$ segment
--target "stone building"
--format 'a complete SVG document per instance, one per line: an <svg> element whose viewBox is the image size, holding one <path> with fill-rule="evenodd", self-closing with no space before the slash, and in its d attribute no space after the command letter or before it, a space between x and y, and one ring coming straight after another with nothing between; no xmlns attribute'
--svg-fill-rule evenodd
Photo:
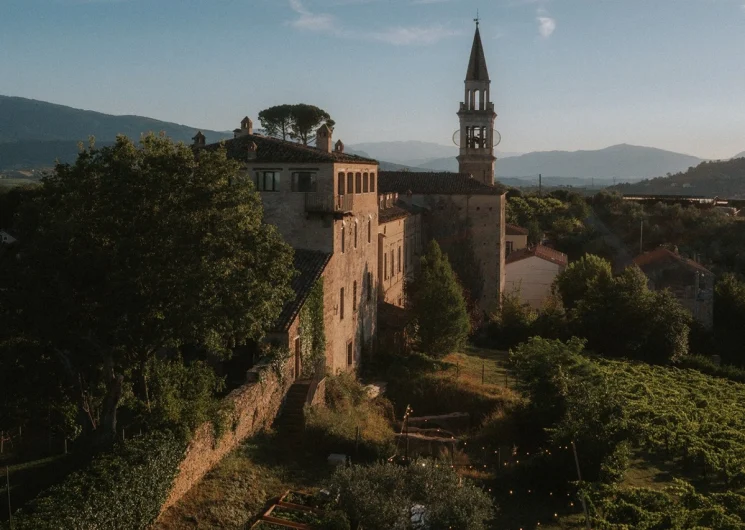
<svg viewBox="0 0 745 530"><path fill-rule="evenodd" d="M405 289L406 281L412 278L417 271L422 250L423 235L422 230L422 209L398 199L398 193L380 193L379 198L380 203L378 231L378 270L379 302L387 303L403 308L405 304Z"/></svg>
<svg viewBox="0 0 745 530"><path fill-rule="evenodd" d="M379 176L380 193L397 193L400 201L407 205L423 208L422 231L429 238L435 239L447 254L455 271L479 308L488 314L496 309L504 288L504 248L506 195L503 187L484 183L468 174L454 173L392 172L382 171Z"/></svg>
<svg viewBox="0 0 745 530"><path fill-rule="evenodd" d="M694 318L707 328L711 328L713 324L713 309L714 275L707 269L695 261L681 256L676 252L663 247L660 247L652 251L646 252L636 257L633 261L647 276L649 288L653 290L669 289L682 305L690 311Z"/></svg>
<svg viewBox="0 0 745 530"><path fill-rule="evenodd" d="M324 125L317 131L316 148L253 133L252 121L245 117L231 139L224 142L228 156L241 164L241 174L253 181L262 198L265 222L275 225L286 241L298 251L317 251L330 256L323 270L325 321L327 349L327 370L333 373L354 369L359 365L363 348L372 346L376 323L378 204L378 161L345 153L340 141L333 147L331 130ZM221 144L205 145L204 136L199 133L194 137L194 148L218 149ZM292 346L296 338L288 328L288 340Z"/></svg>
<svg viewBox="0 0 745 530"><path fill-rule="evenodd" d="M506 258L506 282L505 291L509 293L515 293L523 304L528 305L534 309L541 309L551 294L551 288L555 279L568 265L567 255L556 250L540 245L536 245L512 251Z"/></svg>

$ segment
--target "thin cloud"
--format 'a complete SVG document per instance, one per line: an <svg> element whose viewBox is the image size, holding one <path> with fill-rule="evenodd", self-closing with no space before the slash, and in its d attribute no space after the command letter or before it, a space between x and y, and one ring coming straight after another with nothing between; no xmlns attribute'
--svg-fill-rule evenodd
<svg viewBox="0 0 745 530"><path fill-rule="evenodd" d="M538 29L539 33L544 39L548 39L554 32L556 28L556 23L555 19L546 15L540 15L536 18L539 26Z"/></svg>
<svg viewBox="0 0 745 530"><path fill-rule="evenodd" d="M337 18L330 14L314 13L305 7L301 0L289 0L290 7L297 17L287 23L292 27L301 30L325 33L340 38L354 38L381 42L393 45L429 45L434 44L445 38L458 34L458 32L447 28L441 25L419 26L398 26L386 28L379 30L357 30L345 28Z"/></svg>

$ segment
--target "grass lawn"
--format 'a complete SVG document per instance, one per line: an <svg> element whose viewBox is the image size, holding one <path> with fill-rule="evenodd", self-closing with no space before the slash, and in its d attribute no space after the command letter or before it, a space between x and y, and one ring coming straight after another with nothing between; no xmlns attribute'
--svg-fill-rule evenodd
<svg viewBox="0 0 745 530"><path fill-rule="evenodd" d="M262 513L270 500L278 497L289 489L302 490L316 486L331 474L332 469L324 461L313 455L308 455L301 447L272 433L262 433L246 441L226 457L195 486L174 506L165 512L153 528L157 530L184 529L247 529L258 514Z"/></svg>
<svg viewBox="0 0 745 530"><path fill-rule="evenodd" d="M484 384L502 387L508 386L508 373L506 367L508 352L468 346L466 353L454 353L445 357L444 361L453 365L449 371L455 370L458 378L473 384L482 385L482 375Z"/></svg>

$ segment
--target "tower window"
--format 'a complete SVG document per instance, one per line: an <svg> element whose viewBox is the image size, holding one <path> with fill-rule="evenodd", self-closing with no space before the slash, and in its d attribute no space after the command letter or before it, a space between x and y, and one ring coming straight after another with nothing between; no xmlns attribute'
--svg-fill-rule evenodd
<svg viewBox="0 0 745 530"><path fill-rule="evenodd" d="M344 253L345 251L345 228L344 224L342 224L341 229L341 253Z"/></svg>
<svg viewBox="0 0 745 530"><path fill-rule="evenodd" d="M373 285L372 276L372 272L368 272L367 275L367 300L370 301L372 297L372 291Z"/></svg>
<svg viewBox="0 0 745 530"><path fill-rule="evenodd" d="M370 192L375 192L375 173L370 173Z"/></svg>
<svg viewBox="0 0 745 530"><path fill-rule="evenodd" d="M341 171L338 175L337 188L338 188L337 193L339 195L344 195L345 193L345 173Z"/></svg>
<svg viewBox="0 0 745 530"><path fill-rule="evenodd" d="M354 342L350 341L347 344L347 360L348 366L352 366L353 362L353 343Z"/></svg>
<svg viewBox="0 0 745 530"><path fill-rule="evenodd" d="M343 286L340 290L340 297L339 306L340 320L344 320L344 289Z"/></svg>
<svg viewBox="0 0 745 530"><path fill-rule="evenodd" d="M355 193L362 193L362 174L358 172L357 174L356 172L356 179Z"/></svg>
<svg viewBox="0 0 745 530"><path fill-rule="evenodd" d="M364 173L363 174L363 193L367 193L369 190L369 176L367 172L366 172Z"/></svg>
<svg viewBox="0 0 745 530"><path fill-rule="evenodd" d="M370 243L371 243L371 231L372 221L370 220L368 220L367 237L367 242Z"/></svg>
<svg viewBox="0 0 745 530"><path fill-rule="evenodd" d="M346 188L348 194L353 194L354 190L354 177L353 173L349 172L348 174L347 172L347 184Z"/></svg>
<svg viewBox="0 0 745 530"><path fill-rule="evenodd" d="M358 223L355 219L354 228L354 248L356 249L358 245Z"/></svg>
<svg viewBox="0 0 745 530"><path fill-rule="evenodd" d="M357 281L353 281L353 311L357 311Z"/></svg>

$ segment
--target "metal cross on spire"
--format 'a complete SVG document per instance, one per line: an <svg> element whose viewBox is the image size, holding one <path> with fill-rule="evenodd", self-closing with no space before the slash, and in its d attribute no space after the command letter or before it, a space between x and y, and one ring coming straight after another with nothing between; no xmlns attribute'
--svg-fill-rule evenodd
<svg viewBox="0 0 745 530"><path fill-rule="evenodd" d="M479 26L479 21L480 21L478 9L477 10L477 15L473 22L475 22L477 27Z"/></svg>

